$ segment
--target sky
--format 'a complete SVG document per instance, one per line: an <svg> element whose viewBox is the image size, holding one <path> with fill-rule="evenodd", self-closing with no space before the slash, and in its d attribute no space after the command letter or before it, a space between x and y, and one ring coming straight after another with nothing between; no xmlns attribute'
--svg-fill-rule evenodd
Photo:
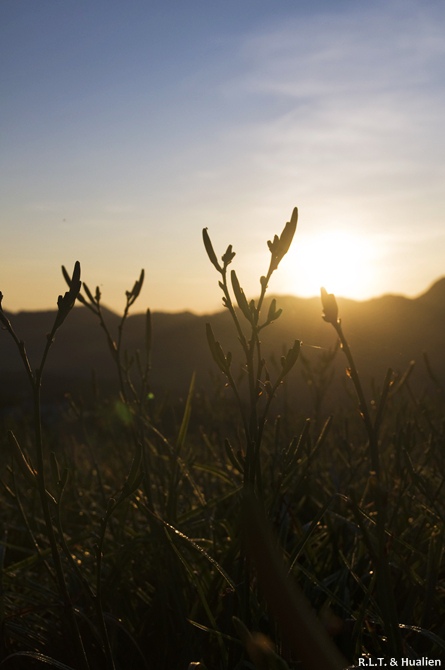
<svg viewBox="0 0 445 670"><path fill-rule="evenodd" d="M81 261L82 278L93 291L98 284L104 304L119 312L142 267L146 270L144 288L134 310L211 312L222 307L217 273L205 255L201 228L207 227L218 257L232 244L236 255L233 265L249 299L259 294L259 277L267 272L269 260L267 241L280 232L296 205L299 209L299 223L292 247L271 280L269 290L275 294L318 295L320 286L345 297L365 299L387 293L418 296L445 273L445 39L445 3L441 0L273 0L228 0L211 3L201 0L3 0L0 4L0 282L4 310L55 309L58 295L66 290L60 268Z"/></svg>

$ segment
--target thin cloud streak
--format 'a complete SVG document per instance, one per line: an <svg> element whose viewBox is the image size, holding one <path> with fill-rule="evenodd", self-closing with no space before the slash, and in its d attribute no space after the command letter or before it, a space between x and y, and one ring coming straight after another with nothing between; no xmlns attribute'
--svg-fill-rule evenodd
<svg viewBox="0 0 445 670"><path fill-rule="evenodd" d="M292 182L309 197L363 202L370 198L384 203L387 198L437 197L442 200L444 135L442 131L445 106L444 86L439 77L444 70L445 48L436 19L421 11L407 15L401 24L397 14L391 19L369 9L365 18L361 15L351 19L313 20L310 28L298 21L250 38L244 48L248 71L232 83L231 95L250 96L264 103L263 119L242 130L245 145L249 143L258 165L277 179ZM269 114L271 96L276 98L277 111Z"/></svg>

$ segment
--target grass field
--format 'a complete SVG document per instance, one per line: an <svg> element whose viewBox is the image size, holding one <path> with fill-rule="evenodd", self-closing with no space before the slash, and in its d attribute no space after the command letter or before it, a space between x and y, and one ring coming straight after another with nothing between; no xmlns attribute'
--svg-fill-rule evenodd
<svg viewBox="0 0 445 670"><path fill-rule="evenodd" d="M119 331L111 334L102 318L100 293L81 283L79 263L71 275L64 269L69 291L59 298L56 322L43 345L40 362L28 362L25 345L9 319L0 311L4 337L13 337L28 380L33 414L18 421L6 415L1 434L1 533L0 668L126 669L131 668L234 670L276 668L330 670L381 662L417 666L445 658L445 574L443 562L444 530L445 427L444 398L440 387L434 397L417 397L411 390L409 376L397 376L390 370L368 401L369 390L363 388L334 297L323 290L321 308L327 327L335 329L341 347L329 357L321 352L316 371L300 355L300 341L291 342L278 367L268 366L261 353L261 332L281 315L275 300L264 314L263 305L268 283L291 244L297 225L296 209L280 235L269 242L270 266L260 280L258 298L249 302L231 265L235 255L230 245L221 258L215 253L207 230L203 231L204 246L218 278L224 304L231 314L244 363L240 371L232 363L232 356L209 325L206 339L222 382L212 399L196 389L192 377L187 399L159 402L150 391L151 313L146 314L146 335L139 352L124 351L122 341L126 319L142 288L144 272L126 294ZM114 360L121 393L117 397L93 392L92 402L68 395L57 422L42 421L46 361L59 328L69 328L69 313L77 299L94 312L104 331L104 345ZM292 367L302 365L306 378L317 378L322 395L333 356L343 356L353 402L341 411L321 415L319 406L311 419L297 413L289 400L278 416L274 404Z"/></svg>

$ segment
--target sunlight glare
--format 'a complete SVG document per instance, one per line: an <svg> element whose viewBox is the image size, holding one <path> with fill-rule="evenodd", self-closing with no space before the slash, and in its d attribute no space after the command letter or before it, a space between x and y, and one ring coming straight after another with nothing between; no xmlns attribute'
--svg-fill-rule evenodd
<svg viewBox="0 0 445 670"><path fill-rule="evenodd" d="M377 250L370 239L362 235L347 231L338 231L319 234L301 239L295 254L287 267L287 291L306 297L319 295L320 287L324 286L329 292L339 296L362 300L376 295L377 285L375 273L375 262L377 255Z"/></svg>

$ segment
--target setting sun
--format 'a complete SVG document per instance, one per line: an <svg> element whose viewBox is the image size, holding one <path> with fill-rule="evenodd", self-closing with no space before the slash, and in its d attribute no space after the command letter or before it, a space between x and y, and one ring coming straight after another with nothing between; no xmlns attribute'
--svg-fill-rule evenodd
<svg viewBox="0 0 445 670"><path fill-rule="evenodd" d="M378 284L375 269L375 262L377 255L377 249L370 238L348 231L321 233L312 236L300 239L296 252L285 268L287 286L284 290L303 296L311 296L318 295L321 286L325 286L328 291L337 295L361 300L375 295L378 291Z"/></svg>

